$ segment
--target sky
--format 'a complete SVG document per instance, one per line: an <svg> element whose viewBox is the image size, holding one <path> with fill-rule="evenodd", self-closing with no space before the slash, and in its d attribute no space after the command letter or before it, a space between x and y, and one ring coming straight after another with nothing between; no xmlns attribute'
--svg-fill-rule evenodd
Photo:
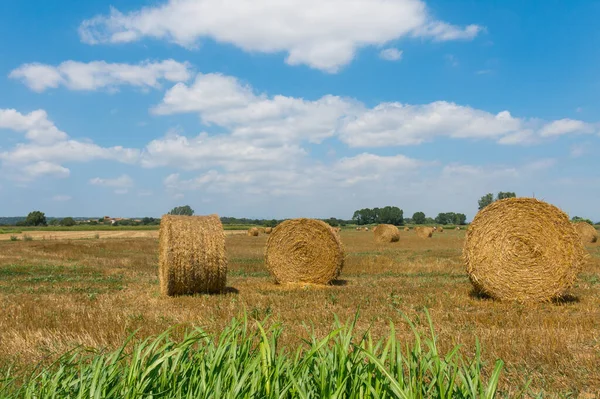
<svg viewBox="0 0 600 399"><path fill-rule="evenodd" d="M477 213L477 200L487 192L514 191L520 196L534 196L558 206L571 215L600 220L600 156L600 72L600 1L354 0L163 0L77 1L7 0L0 2L0 150L0 216L22 216L35 209L54 217L75 216L156 217L179 205L189 204L199 214L257 218L334 217L349 219L355 210L390 205L402 208L406 218L420 210L433 217L441 212L461 212L470 219Z"/></svg>

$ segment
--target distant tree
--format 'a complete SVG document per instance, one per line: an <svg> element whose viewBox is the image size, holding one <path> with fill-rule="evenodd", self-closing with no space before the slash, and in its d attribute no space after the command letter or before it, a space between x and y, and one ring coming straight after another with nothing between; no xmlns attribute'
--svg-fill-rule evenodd
<svg viewBox="0 0 600 399"><path fill-rule="evenodd" d="M104 222L104 218L99 218L98 221L98 223L103 223Z"/></svg>
<svg viewBox="0 0 600 399"><path fill-rule="evenodd" d="M53 226L59 226L60 224L60 220L55 218L52 219L48 221L48 225Z"/></svg>
<svg viewBox="0 0 600 399"><path fill-rule="evenodd" d="M594 225L594 224L590 219L586 219L578 216L575 216L570 220L575 223L580 222L585 222L591 224L589 225Z"/></svg>
<svg viewBox="0 0 600 399"><path fill-rule="evenodd" d="M141 223L144 225L150 225L157 224L158 221L159 220L151 217L144 217Z"/></svg>
<svg viewBox="0 0 600 399"><path fill-rule="evenodd" d="M352 219L353 222L359 225L364 225L378 223L400 225L404 225L403 210L394 206L387 206L383 208L365 208L354 212Z"/></svg>
<svg viewBox="0 0 600 399"><path fill-rule="evenodd" d="M484 209L487 206L493 203L494 201L494 197L492 193L489 193L485 195L478 201L479 209L480 210Z"/></svg>
<svg viewBox="0 0 600 399"><path fill-rule="evenodd" d="M60 223L61 226L66 226L68 227L76 225L76 224L75 220L71 217L66 217L61 220Z"/></svg>
<svg viewBox="0 0 600 399"><path fill-rule="evenodd" d="M194 214L194 210L188 205L184 205L186 206L179 206L172 209L169 213L169 215L176 215L193 216Z"/></svg>
<svg viewBox="0 0 600 399"><path fill-rule="evenodd" d="M516 196L517 195L513 192L499 192L497 195L497 199L495 200L500 200L510 198L515 198Z"/></svg>
<svg viewBox="0 0 600 399"><path fill-rule="evenodd" d="M462 225L466 224L466 215L459 213L449 212L447 213L440 213L435 219L435 223L445 225L451 224L456 225Z"/></svg>
<svg viewBox="0 0 600 399"><path fill-rule="evenodd" d="M47 226L47 222L46 217L44 213L40 211L33 211L28 214L28 215L24 223L28 226Z"/></svg>
<svg viewBox="0 0 600 399"><path fill-rule="evenodd" d="M422 212L415 212L413 215L412 220L414 224L423 224L425 223L426 215Z"/></svg>

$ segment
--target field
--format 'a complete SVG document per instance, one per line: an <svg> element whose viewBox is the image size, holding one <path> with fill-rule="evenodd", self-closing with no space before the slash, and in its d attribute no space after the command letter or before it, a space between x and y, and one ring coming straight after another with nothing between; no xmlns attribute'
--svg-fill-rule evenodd
<svg viewBox="0 0 600 399"><path fill-rule="evenodd" d="M210 332L219 333L232 319L246 313L249 318L283 325L282 345L298 345L311 331L322 338L330 332L336 316L343 321L354 318L358 311L357 332L369 330L375 338L388 336L390 320L395 324L398 340L412 342L414 336L402 315L407 316L426 335L428 326L425 309L429 311L443 353L459 343L465 354L472 355L478 338L486 365L485 372L488 376L497 358L506 363L500 382L502 396L512 397L526 387L531 396L542 392L547 396L594 398L600 390L600 247L597 243L587 247L592 255L571 293L560 302L530 306L496 302L473 295L461 261L461 253L464 231L447 231L428 240L418 239L413 232L401 232L401 242L383 245L373 242L372 233L344 230L341 234L347 253L346 264L340 280L330 287L303 286L287 287L274 285L262 262L266 236L250 237L243 234L228 234L226 240L229 264L228 292L223 295L165 298L158 295L156 231L110 232L123 234L91 239L95 232L60 232L51 240L48 232L27 232L35 236L33 241L0 241L0 366L4 371L11 365L17 373L41 362L47 364L58 355L78 345L101 349L117 349L133 331L138 338L158 335L175 324L180 335L189 327L199 326Z"/></svg>

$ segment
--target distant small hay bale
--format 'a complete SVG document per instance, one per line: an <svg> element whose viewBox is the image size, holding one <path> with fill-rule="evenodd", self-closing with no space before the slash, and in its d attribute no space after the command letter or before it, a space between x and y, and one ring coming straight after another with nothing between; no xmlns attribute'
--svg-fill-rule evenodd
<svg viewBox="0 0 600 399"><path fill-rule="evenodd" d="M389 224L379 224L374 231L375 241L382 243L398 242L400 238L400 234L399 230L396 226Z"/></svg>
<svg viewBox="0 0 600 399"><path fill-rule="evenodd" d="M255 227L251 227L253 228L248 229L247 234L249 236L258 236L259 234L259 229Z"/></svg>
<svg viewBox="0 0 600 399"><path fill-rule="evenodd" d="M273 229L271 227L267 227L263 230L265 230L264 233L267 234L271 234L271 233Z"/></svg>
<svg viewBox="0 0 600 399"><path fill-rule="evenodd" d="M574 282L587 256L586 252L574 227L569 221L568 216L555 206L532 198L511 198L498 201L486 207L478 213L468 228L463 251L463 256L469 277L476 290L498 300L525 302L545 302L561 296Z"/></svg>
<svg viewBox="0 0 600 399"><path fill-rule="evenodd" d="M264 234L265 234L265 228L261 227L259 228L258 229L259 233Z"/></svg>
<svg viewBox="0 0 600 399"><path fill-rule="evenodd" d="M265 261L268 269L277 283L300 283L329 284L339 276L344 264L344 250L338 233L326 223L318 220L301 218L297 219L287 220L274 228L267 241L265 252Z"/></svg>
<svg viewBox="0 0 600 399"><path fill-rule="evenodd" d="M159 277L161 294L170 296L200 293L215 293L222 292L226 285L227 263L225 251L225 237L222 225L218 215L202 216L183 216L165 215L161 218L159 237Z"/></svg>
<svg viewBox="0 0 600 399"><path fill-rule="evenodd" d="M594 243L598 241L598 233L595 227L586 222L579 222L574 224L574 226L583 243L586 244L590 243Z"/></svg>
<svg viewBox="0 0 600 399"><path fill-rule="evenodd" d="M409 227L405 227L404 230L405 231L410 231L410 228Z"/></svg>
<svg viewBox="0 0 600 399"><path fill-rule="evenodd" d="M437 232L442 233L444 232L444 228L443 226L439 226L437 229Z"/></svg>
<svg viewBox="0 0 600 399"><path fill-rule="evenodd" d="M369 229L370 228L366 227L365 226L364 231L369 231Z"/></svg>
<svg viewBox="0 0 600 399"><path fill-rule="evenodd" d="M428 227L420 226L415 228L416 235L421 238L430 238L433 236L434 228L432 227Z"/></svg>
<svg viewBox="0 0 600 399"><path fill-rule="evenodd" d="M457 226L457 227L454 229L458 231L462 229L461 228Z"/></svg>

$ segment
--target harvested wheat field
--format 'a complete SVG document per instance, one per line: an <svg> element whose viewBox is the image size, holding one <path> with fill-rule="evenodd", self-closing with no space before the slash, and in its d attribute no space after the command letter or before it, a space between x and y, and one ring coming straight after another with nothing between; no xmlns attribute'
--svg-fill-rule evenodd
<svg viewBox="0 0 600 399"><path fill-rule="evenodd" d="M284 328L277 348L294 347L314 333L320 340L330 332L336 315L343 321L351 319L359 312L355 330L358 335L370 329L374 339L385 338L393 321L400 345L413 342L414 336L404 319L405 314L423 335L428 335L429 327L425 311L429 310L442 354L459 343L466 355L473 356L476 338L481 342L484 376L489 376L497 358L506 362L500 378L499 397L516 397L526 387L531 396L544 392L546 397L593 397L600 389L600 248L598 242L585 246L591 255L568 294L559 301L527 305L494 301L474 294L461 255L465 232L452 230L425 240L410 232L400 231L400 245L382 246L362 231L344 230L339 234L347 253L343 272L331 286L284 286L275 284L264 262L264 248L270 236L248 237L243 233L225 237L228 266L227 287L223 294L170 297L161 297L158 276L158 242L156 238L125 238L110 240L37 240L0 243L0 328L0 373L13 366L12 374L30 369L39 362L47 365L60 354L78 345L101 350L118 348L135 330L137 340L156 335L175 325L174 336L182 337L185 330L198 326L210 333L217 333L246 310L250 324L268 317L267 325L281 324Z"/></svg>

